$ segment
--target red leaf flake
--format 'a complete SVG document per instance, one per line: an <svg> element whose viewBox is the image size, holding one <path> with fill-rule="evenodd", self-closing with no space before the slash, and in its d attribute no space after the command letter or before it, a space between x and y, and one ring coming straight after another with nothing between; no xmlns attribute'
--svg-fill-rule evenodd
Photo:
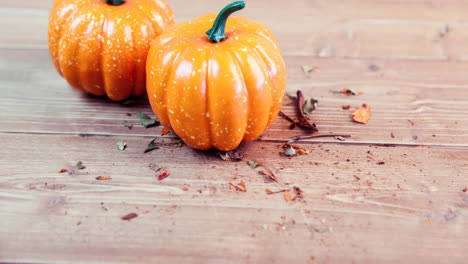
<svg viewBox="0 0 468 264"><path fill-rule="evenodd" d="M161 181L168 177L170 174L170 172L166 170L161 170L159 173L158 180Z"/></svg>
<svg viewBox="0 0 468 264"><path fill-rule="evenodd" d="M359 123L366 124L367 124L369 119L370 119L371 114L371 110L369 105L366 103L364 104L353 112L352 117L354 121Z"/></svg>
<svg viewBox="0 0 468 264"><path fill-rule="evenodd" d="M138 214L134 213L130 213L126 215L121 217L122 220L130 221L132 219L138 217Z"/></svg>
<svg viewBox="0 0 468 264"><path fill-rule="evenodd" d="M69 172L68 171L68 169L62 169L58 172L61 173Z"/></svg>
<svg viewBox="0 0 468 264"><path fill-rule="evenodd" d="M342 108L344 110L348 110L352 107L349 105L343 105Z"/></svg>

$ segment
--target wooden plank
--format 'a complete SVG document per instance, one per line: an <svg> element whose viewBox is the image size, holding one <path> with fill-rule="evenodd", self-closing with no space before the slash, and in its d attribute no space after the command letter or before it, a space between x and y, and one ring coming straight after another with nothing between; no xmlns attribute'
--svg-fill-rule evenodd
<svg viewBox="0 0 468 264"><path fill-rule="evenodd" d="M265 188L278 189L276 184L268 183L245 163L226 162L212 154L192 150L188 148L163 148L148 154L141 153L148 141L134 137L91 137L44 135L2 135L0 182L0 261L38 263L63 262L71 263L96 262L149 262L153 261L250 263L291 261L305 263L313 256L316 262L344 262L392 263L399 261L437 263L442 259L450 263L463 263L466 258L467 231L468 197L462 190L468 186L468 149L445 149L393 148L331 144L304 144L311 154L290 159L277 155L281 148L277 143L256 143L243 145L247 158L267 162L283 182L290 182L304 190L305 202L286 202L281 195L265 195ZM154 172L147 168L149 163L157 163L172 173L164 181L157 181ZM71 168L80 159L87 167L71 175L57 173L62 168ZM238 192L229 187L229 181L246 182L247 192ZM140 215L127 223L119 218L131 211ZM116 150L115 141L124 140L129 144L125 151ZM95 181L96 176L111 176L111 181Z"/></svg>
<svg viewBox="0 0 468 264"><path fill-rule="evenodd" d="M368 143L385 143L423 145L466 145L468 141L466 130L468 126L468 118L464 113L468 112L468 90L465 85L468 81L468 75L464 74L468 66L467 62L410 62L379 60L329 59L319 59L312 57L285 56L288 72L288 91L293 92L301 88L306 95L319 99L319 107L313 114L313 118L322 133L352 134L352 138L347 142ZM160 128L146 129L139 126L136 118L126 114L141 111L149 114L152 112L144 97L135 106L126 107L101 98L87 96L73 90L60 77L53 68L47 50L7 49L0 49L0 116L2 120L1 132L29 133L106 134L154 136L160 134ZM299 130L289 131L286 120L278 119L264 135L265 140L286 140L291 137L303 133ZM353 109L366 102L370 104L373 110L373 115L369 124L363 125L352 122L351 113ZM346 87L365 92L364 95L351 97L335 93ZM304 76L300 65L308 65L320 67L310 78ZM282 111L294 117L294 108L287 99ZM133 122L135 126L131 131L120 124L125 120ZM351 110L345 111L340 108L344 105L351 105Z"/></svg>
<svg viewBox="0 0 468 264"><path fill-rule="evenodd" d="M339 57L420 60L466 60L467 48L460 44L468 42L468 35L464 33L468 22L461 19L454 19L468 9L468 4L457 2L436 2L429 4L425 2L413 1L408 6L400 2L382 1L375 5L375 1L350 1L345 4L335 1L323 3L302 0L288 7L287 14L280 8L271 8L265 13L265 2L257 1L249 3L249 9L244 11L243 15L262 22L269 26L277 37L281 47L286 55L310 55L322 57ZM36 32L47 32L49 2L42 7L46 9L24 8L0 8L0 47L38 47L47 48L47 35ZM206 1L206 4L187 8L185 1L175 1L172 3L178 21L186 21L209 12L217 12L222 4L218 1ZM276 0L267 6L281 6L284 2ZM418 14L407 9L412 7L418 10ZM18 5L7 2L6 7ZM391 14L404 14L401 16L397 15L392 17ZM447 13L440 12L445 9Z"/></svg>

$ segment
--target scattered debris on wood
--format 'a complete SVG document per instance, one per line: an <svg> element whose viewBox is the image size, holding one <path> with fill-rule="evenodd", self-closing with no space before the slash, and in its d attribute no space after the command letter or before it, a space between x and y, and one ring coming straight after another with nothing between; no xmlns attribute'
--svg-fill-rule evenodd
<svg viewBox="0 0 468 264"><path fill-rule="evenodd" d="M307 65L302 65L301 67L305 76L308 77L310 77L312 72L313 72L319 69L320 68L316 66L312 67Z"/></svg>
<svg viewBox="0 0 468 264"><path fill-rule="evenodd" d="M162 169L164 170L160 170L159 172L158 181L161 181L168 177L170 174L170 172L169 171Z"/></svg>
<svg viewBox="0 0 468 264"><path fill-rule="evenodd" d="M368 67L369 70L373 72L378 72L380 69L380 67L374 64L370 64Z"/></svg>
<svg viewBox="0 0 468 264"><path fill-rule="evenodd" d="M234 151L224 152L218 152L218 155L222 160L227 161L233 161L231 162L237 161L235 162L243 160L244 156L244 153L240 151L236 150L232 150Z"/></svg>
<svg viewBox="0 0 468 264"><path fill-rule="evenodd" d="M154 163L151 163L148 165L149 169L150 169L156 172L159 172L162 168L162 167Z"/></svg>
<svg viewBox="0 0 468 264"><path fill-rule="evenodd" d="M64 173L70 171L67 169L62 169L58 172L60 173Z"/></svg>
<svg viewBox="0 0 468 264"><path fill-rule="evenodd" d="M236 183L232 181L229 184L234 187L238 190L244 192L246 192L246 188L245 184L241 179L240 183Z"/></svg>
<svg viewBox="0 0 468 264"><path fill-rule="evenodd" d="M100 176L96 177L96 180L111 180L112 178L108 176Z"/></svg>
<svg viewBox="0 0 468 264"><path fill-rule="evenodd" d="M159 126L160 124L158 120L153 119L144 113L138 112L134 114L138 117L138 118L141 125L142 125L146 128L149 128L155 126Z"/></svg>
<svg viewBox="0 0 468 264"><path fill-rule="evenodd" d="M410 126L414 126L415 125L415 121L414 123L413 121L408 119L407 121L412 125Z"/></svg>
<svg viewBox="0 0 468 264"><path fill-rule="evenodd" d="M364 104L353 112L352 117L354 121L359 123L366 124L367 124L369 119L370 119L371 114L371 110L370 106L366 103Z"/></svg>
<svg viewBox="0 0 468 264"><path fill-rule="evenodd" d="M250 167L254 169L258 167L260 165L255 162L250 160L248 161L247 162L247 163Z"/></svg>
<svg viewBox="0 0 468 264"><path fill-rule="evenodd" d="M177 139L170 142L164 142L160 141L159 142L160 138L155 138L150 142L144 152L145 153L151 152L152 151L158 149L163 146L168 147L180 147L184 146L183 140Z"/></svg>
<svg viewBox="0 0 468 264"><path fill-rule="evenodd" d="M310 98L306 100L305 101L302 107L302 110L304 114L309 115L318 107L318 100L311 98Z"/></svg>
<svg viewBox="0 0 468 264"><path fill-rule="evenodd" d="M386 163L382 161L381 161L376 163L379 165L384 165Z"/></svg>
<svg viewBox="0 0 468 264"><path fill-rule="evenodd" d="M297 92L296 109L296 113L298 117L298 121L299 121L297 124L298 126L308 130L313 133L318 131L315 124L309 122L304 113L303 108L305 101L304 97L301 91L299 89Z"/></svg>
<svg viewBox="0 0 468 264"><path fill-rule="evenodd" d="M122 216L121 219L124 220L129 221L134 218L138 217L138 214L134 213L129 213L129 214Z"/></svg>
<svg viewBox="0 0 468 264"><path fill-rule="evenodd" d="M348 110L352 107L349 105L343 105L342 108L344 110Z"/></svg>
<svg viewBox="0 0 468 264"><path fill-rule="evenodd" d="M280 153L284 156L296 156L297 154L294 148L290 147L288 148L283 152Z"/></svg>
<svg viewBox="0 0 468 264"><path fill-rule="evenodd" d="M355 95L362 95L365 93L361 91L356 91L353 89L347 88L343 88L341 92L338 92L344 94L348 96Z"/></svg>
<svg viewBox="0 0 468 264"><path fill-rule="evenodd" d="M75 166L76 169L81 170L85 169L87 167L81 162L83 161L78 161L76 165Z"/></svg>
<svg viewBox="0 0 468 264"><path fill-rule="evenodd" d="M117 142L116 144L117 148L121 151L124 151L126 149L127 145L127 143L125 142Z"/></svg>
<svg viewBox="0 0 468 264"><path fill-rule="evenodd" d="M307 150L306 150L302 147L298 145L285 144L282 146L284 150L284 151L280 153L284 156L290 157L300 155L305 155L309 154Z"/></svg>
<svg viewBox="0 0 468 264"><path fill-rule="evenodd" d="M123 121L122 124L123 125L129 129L132 129L133 128L133 124L127 121Z"/></svg>
<svg viewBox="0 0 468 264"><path fill-rule="evenodd" d="M283 194L284 199L287 201L291 201L292 200L291 196L289 192L287 192Z"/></svg>
<svg viewBox="0 0 468 264"><path fill-rule="evenodd" d="M297 95L294 100L296 105L296 114L298 118L297 120L294 119L285 114L285 113L280 110L279 115L291 123L290 129L294 129L297 126L310 132L313 133L318 131L315 124L309 122L308 116L306 117L304 112L309 113L313 111L317 105L317 101L313 99L310 99L306 102L302 93L299 89ZM306 107L306 111L304 110Z"/></svg>
<svg viewBox="0 0 468 264"><path fill-rule="evenodd" d="M295 186L294 185L293 189L295 196L293 199L294 201L297 200L302 200L304 198L303 193L303 192L299 187Z"/></svg>
<svg viewBox="0 0 468 264"><path fill-rule="evenodd" d="M265 189L266 193L269 195L271 195L285 192L289 192L289 189L284 189L277 191L273 191L269 189Z"/></svg>

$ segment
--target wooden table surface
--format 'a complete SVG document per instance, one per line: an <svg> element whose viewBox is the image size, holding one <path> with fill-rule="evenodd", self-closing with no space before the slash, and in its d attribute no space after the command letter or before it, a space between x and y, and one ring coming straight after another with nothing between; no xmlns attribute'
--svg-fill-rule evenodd
<svg viewBox="0 0 468 264"><path fill-rule="evenodd" d="M241 15L266 23L276 35L283 50L288 72L287 91L299 90L319 100L319 108L311 115L321 134L351 134L351 138L341 142L331 137L298 142L311 154L290 158L280 156L281 146L292 136L304 134L300 129L289 130L287 121L279 118L264 134L262 139L239 147L246 157L242 162L223 161L213 152L196 151L186 147L165 147L146 154L142 153L149 142L161 132L161 127L145 128L138 124L134 112L143 112L154 116L145 98L129 106L82 94L71 89L52 67L47 45L48 12L54 0L28 1L0 0L0 262L43 263L109 263L113 262L170 263L465 263L468 256L468 78L468 2L455 0L340 0L250 1ZM268 181L245 163L250 159L265 162L280 179L302 189L305 200L286 202L282 194L266 195L265 189L278 190L279 186ZM189 4L186 0L169 0L179 21L185 21L209 12L218 12L229 0L198 0ZM369 103L374 112L367 125L351 122L351 111L363 103ZM147 167L152 162L170 171L171 175L162 181L157 180L156 173ZM358 96L348 96L335 92L348 87L365 93ZM228 183L245 181L247 192L236 191ZM59 174L61 168L71 169L80 160L87 168ZM319 67L308 78L302 73L301 65ZM293 116L295 110L287 98L282 111ZM128 142L125 152L115 148L118 141ZM120 217L135 212L138 217L126 222ZM131 131L121 124L125 119L135 125ZM97 181L96 176L111 176L111 181ZM351 105L351 110L343 110L342 105Z"/></svg>

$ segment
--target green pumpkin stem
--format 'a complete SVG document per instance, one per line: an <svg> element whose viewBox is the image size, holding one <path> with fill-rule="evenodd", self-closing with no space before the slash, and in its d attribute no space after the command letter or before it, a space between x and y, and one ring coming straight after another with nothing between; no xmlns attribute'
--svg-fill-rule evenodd
<svg viewBox="0 0 468 264"><path fill-rule="evenodd" d="M107 4L115 6L118 6L126 2L126 0L105 0Z"/></svg>
<svg viewBox="0 0 468 264"><path fill-rule="evenodd" d="M225 30L226 23L229 16L235 12L243 9L246 5L244 1L236 1L226 6L218 15L214 23L212 28L205 33L208 35L208 38L211 42L218 43L226 39Z"/></svg>

